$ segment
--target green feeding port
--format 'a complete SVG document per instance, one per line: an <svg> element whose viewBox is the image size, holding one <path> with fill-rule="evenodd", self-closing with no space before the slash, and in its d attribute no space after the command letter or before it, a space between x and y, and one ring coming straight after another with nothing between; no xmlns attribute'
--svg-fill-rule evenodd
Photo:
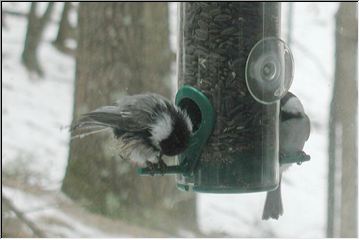
<svg viewBox="0 0 360 240"><path fill-rule="evenodd" d="M194 171L198 166L201 154L204 147L213 130L215 121L215 113L213 108L209 100L202 92L195 88L190 86L184 85L186 86L181 87L177 93L175 101L176 105L185 110L188 114L193 124L193 134L190 140L189 147L185 151L185 152L179 155L178 158L179 165L185 165L189 166L188 172L184 173L185 176L191 176Z"/></svg>

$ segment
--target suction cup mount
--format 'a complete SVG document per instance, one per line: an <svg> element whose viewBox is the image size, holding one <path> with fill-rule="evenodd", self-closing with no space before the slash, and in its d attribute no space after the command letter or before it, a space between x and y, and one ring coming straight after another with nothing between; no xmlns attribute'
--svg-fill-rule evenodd
<svg viewBox="0 0 360 240"><path fill-rule="evenodd" d="M281 99L286 94L292 83L294 72L294 63L291 51L284 41L275 37L268 37L259 41L253 46L247 59L245 72L246 84L251 95L259 102L263 104L271 104Z"/></svg>

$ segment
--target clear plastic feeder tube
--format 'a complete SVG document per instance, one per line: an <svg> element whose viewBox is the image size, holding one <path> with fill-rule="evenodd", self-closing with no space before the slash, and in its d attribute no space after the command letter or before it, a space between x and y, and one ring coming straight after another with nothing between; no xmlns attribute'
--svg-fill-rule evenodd
<svg viewBox="0 0 360 240"><path fill-rule="evenodd" d="M264 191L273 189L277 187L279 176L278 143L279 103L278 99L287 91L289 82L284 80L289 73L284 70L284 62L288 61L284 56L284 49L277 45L256 49L256 55L249 59L249 55L256 44L265 39L278 39L280 32L280 3L272 2L268 3L260 2L181 2L179 6L178 82L179 86L189 85L201 91L210 101L216 113L215 126L211 135L201 154L200 161L192 176L178 176L177 181L180 188L192 187L194 191L221 193ZM273 58L280 54L280 59ZM189 115L193 114L189 108Z"/></svg>

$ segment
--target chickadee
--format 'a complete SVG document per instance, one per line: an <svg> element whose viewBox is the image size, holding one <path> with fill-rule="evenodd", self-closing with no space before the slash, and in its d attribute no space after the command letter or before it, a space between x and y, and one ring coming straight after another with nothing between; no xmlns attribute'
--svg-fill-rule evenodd
<svg viewBox="0 0 360 240"><path fill-rule="evenodd" d="M305 114L303 106L298 98L289 91L280 101L280 118L279 133L280 131L279 140L279 156L291 153L297 153L304 154L302 150L306 141L308 140L310 133L310 121L307 115ZM284 164L280 166L280 180L278 188L273 191L267 192L262 219L266 220L270 218L277 219L283 214L283 210L281 194L281 183L282 173L289 168L292 164Z"/></svg>
<svg viewBox="0 0 360 240"><path fill-rule="evenodd" d="M121 98L112 106L104 106L83 115L71 129L71 131L78 129L89 129L93 132L98 132L93 130L95 128L112 128L115 137L118 141L120 155L128 159L141 167L147 166L154 170L155 166L161 168L167 167L162 159L162 155L172 156L177 155L184 151L188 144L192 131L192 123L189 117L185 111L179 108L160 95L154 94L138 94L140 95L125 96Z"/></svg>

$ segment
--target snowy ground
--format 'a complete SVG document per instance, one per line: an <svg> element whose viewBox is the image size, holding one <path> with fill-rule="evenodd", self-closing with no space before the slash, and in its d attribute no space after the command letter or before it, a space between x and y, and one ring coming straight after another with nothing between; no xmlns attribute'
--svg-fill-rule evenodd
<svg viewBox="0 0 360 240"><path fill-rule="evenodd" d="M63 54L56 50L50 43L56 37L57 25L52 22L45 33L44 40L39 49L39 58L45 74L43 79L28 73L20 63L20 58L26 30L26 23L25 18L6 16L6 28L3 28L2 69L3 76L2 83L4 104L2 109L3 119L3 146L2 159L4 168L15 172L24 169L32 173L29 180L34 181L48 188L59 188L63 177L68 151L69 134L65 127L70 123L73 103L73 87L75 62L73 58ZM23 7L19 3L15 6ZM13 3L9 5L14 7Z"/></svg>
<svg viewBox="0 0 360 240"><path fill-rule="evenodd" d="M327 122L333 78L334 50L334 17L338 3L296 3L294 11L293 42L292 49L295 60L295 77L291 90L301 99L312 122L312 132L304 150L312 157L311 161L292 168L284 175L283 197L285 213L278 221L261 221L261 216L265 193L228 195L198 194L198 220L201 228L205 233L222 232L239 237L325 237L327 173ZM7 28L3 28L2 47L2 86L4 103L2 110L3 120L2 124L3 130L2 134L3 140L2 164L5 177L10 174L20 176L27 184L39 186L47 190L58 191L65 172L68 151L69 135L65 128L71 121L73 101L74 59L57 51L50 43L55 37L57 25L53 23L49 25L45 35L45 41L40 47L39 59L44 69L45 77L40 79L27 73L20 63L20 58L26 26L25 18L10 16L6 16ZM29 209L49 202L38 196L30 196L14 188L5 187L3 193L8 197L15 200L14 204L23 209ZM62 235L75 237L96 236L109 236L93 227L89 228L80 223L74 227L76 231L64 230ZM5 7L28 11L29 3L8 3ZM54 210L49 210L49 214L60 215L65 223L70 216L64 216ZM58 19L60 12L58 8L54 20ZM173 28L175 14L171 14ZM172 43L177 39L172 36ZM36 217L35 213L28 217Z"/></svg>

